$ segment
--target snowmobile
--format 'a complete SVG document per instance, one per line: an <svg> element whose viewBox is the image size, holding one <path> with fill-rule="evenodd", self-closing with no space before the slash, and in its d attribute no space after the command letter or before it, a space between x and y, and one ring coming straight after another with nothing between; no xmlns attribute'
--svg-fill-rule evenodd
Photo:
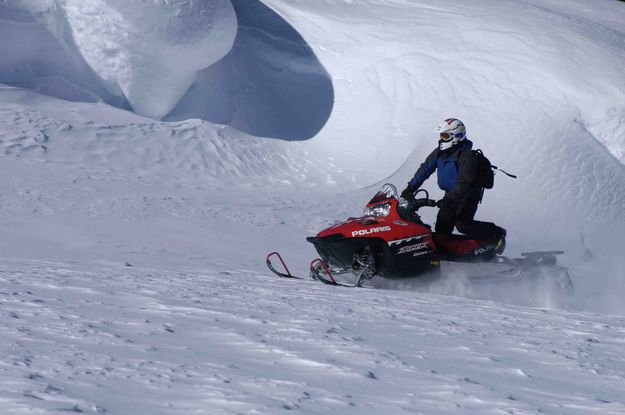
<svg viewBox="0 0 625 415"><path fill-rule="evenodd" d="M321 258L312 261L309 276L326 284L361 287L374 278L388 280L411 279L427 284L445 277L459 276L471 286L487 285L492 289L504 284L517 284L517 288L526 287L529 281L535 288L554 290L559 294L569 295L573 293L573 285L566 269L558 265L555 257L563 251L541 251L521 254L521 258L509 258L502 255L506 247L505 232L485 238L473 238L461 235L442 236L432 231L431 226L423 222L418 212L422 207L435 207L436 203L424 189L417 190L411 202L400 198L394 185L386 183L368 203L361 217L354 217L323 230L313 237L306 238L315 247ZM279 253L268 254L267 264L272 271L281 276L292 277L283 260L279 257L287 273L278 272L271 263L270 257ZM352 282L346 284L345 276ZM425 196L419 198L421 192Z"/></svg>

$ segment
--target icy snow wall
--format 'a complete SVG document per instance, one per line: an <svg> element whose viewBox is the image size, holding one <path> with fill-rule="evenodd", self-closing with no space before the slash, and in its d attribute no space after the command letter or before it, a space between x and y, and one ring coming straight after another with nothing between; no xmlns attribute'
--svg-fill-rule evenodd
<svg viewBox="0 0 625 415"><path fill-rule="evenodd" d="M85 101L98 96L111 104L132 109L138 114L158 119L167 114L194 81L197 72L222 58L231 48L237 31L236 16L229 0L171 0L160 2L140 2L121 0L22 0L0 4L1 35L0 48L3 58L0 67L0 82L34 89L65 99ZM56 80L54 88L47 86L51 78Z"/></svg>
<svg viewBox="0 0 625 415"><path fill-rule="evenodd" d="M257 0L234 0L233 4L236 11L239 30L232 49L229 54L217 63L201 71L190 90L180 101L166 119L173 120L197 118L228 125L255 136L279 138L289 140L309 139L321 130L331 114L334 101L334 92L331 79L311 48L297 31L275 12Z"/></svg>
<svg viewBox="0 0 625 415"><path fill-rule="evenodd" d="M122 0L85 1L81 0L62 0L63 4L77 47L88 63L103 79L110 92L116 93L120 90L138 114L158 119L166 115L191 85L197 72L219 60L231 49L237 30L236 18L230 0L172 0L160 2L141 2Z"/></svg>
<svg viewBox="0 0 625 415"><path fill-rule="evenodd" d="M111 93L105 88L99 75L93 71L75 45L71 27L65 16L64 10L51 0L33 1L0 2L0 83L31 89L37 92L69 101L92 102L103 100L108 103L123 108L129 108L125 98L117 93Z"/></svg>
<svg viewBox="0 0 625 415"><path fill-rule="evenodd" d="M100 100L150 118L174 120L197 118L231 126L253 135L293 140L311 138L322 128L331 113L334 97L330 77L305 41L284 19L257 0L231 0L172 0L161 2L131 2L124 0L23 0L0 4L0 55L0 83L34 89L41 93L72 101L94 102Z"/></svg>

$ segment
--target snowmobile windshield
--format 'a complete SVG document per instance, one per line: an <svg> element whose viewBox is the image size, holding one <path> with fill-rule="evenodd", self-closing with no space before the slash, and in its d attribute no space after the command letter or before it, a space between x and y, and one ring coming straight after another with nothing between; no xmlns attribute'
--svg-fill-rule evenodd
<svg viewBox="0 0 625 415"><path fill-rule="evenodd" d="M376 194L369 202L368 205L379 203L389 199L398 199L398 195L396 187L392 184L386 183L382 187Z"/></svg>
<svg viewBox="0 0 625 415"><path fill-rule="evenodd" d="M386 217L390 214L391 208L391 203L379 203L370 207L366 206L363 212L363 216L380 218L381 217Z"/></svg>

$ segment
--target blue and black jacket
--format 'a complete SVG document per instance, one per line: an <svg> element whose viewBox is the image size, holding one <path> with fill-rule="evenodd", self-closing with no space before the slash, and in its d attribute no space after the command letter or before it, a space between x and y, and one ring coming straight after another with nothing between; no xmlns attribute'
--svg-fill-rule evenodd
<svg viewBox="0 0 625 415"><path fill-rule="evenodd" d="M437 170L438 185L445 193L442 204L456 213L460 212L469 200L480 201L483 190L476 183L479 164L479 160L472 150L473 144L470 140L464 139L452 153L441 151L438 147L426 158L409 183L410 188L417 189Z"/></svg>

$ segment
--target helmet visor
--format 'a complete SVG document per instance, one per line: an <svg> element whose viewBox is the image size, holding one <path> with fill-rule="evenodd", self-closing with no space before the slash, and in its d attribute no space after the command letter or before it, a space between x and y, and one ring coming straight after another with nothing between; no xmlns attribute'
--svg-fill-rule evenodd
<svg viewBox="0 0 625 415"><path fill-rule="evenodd" d="M462 133L457 133L455 134L447 132L442 132L444 133L440 133L440 140L444 142L448 142L454 139L454 138L458 138L462 137Z"/></svg>
<svg viewBox="0 0 625 415"><path fill-rule="evenodd" d="M453 135L452 134L447 132L442 132L444 133L440 133L440 140L444 142L447 142L452 140L453 139Z"/></svg>

